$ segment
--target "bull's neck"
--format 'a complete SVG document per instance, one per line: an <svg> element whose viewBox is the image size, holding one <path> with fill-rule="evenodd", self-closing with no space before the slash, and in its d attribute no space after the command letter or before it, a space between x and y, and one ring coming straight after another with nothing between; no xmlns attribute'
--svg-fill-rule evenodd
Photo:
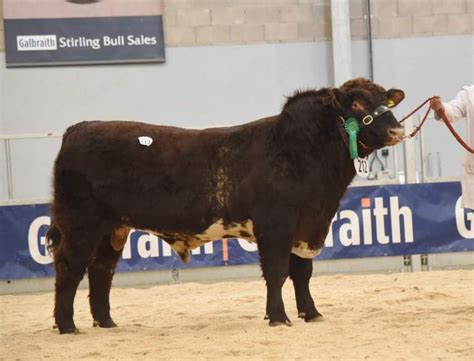
<svg viewBox="0 0 474 361"><path fill-rule="evenodd" d="M345 189L355 176L354 166L343 138L338 128L337 117L327 112L322 112L314 115L309 119L299 119L296 115L288 114L280 119L279 132L279 150L284 161L288 162L288 166L297 174L299 179L303 179L309 182L334 182Z"/></svg>

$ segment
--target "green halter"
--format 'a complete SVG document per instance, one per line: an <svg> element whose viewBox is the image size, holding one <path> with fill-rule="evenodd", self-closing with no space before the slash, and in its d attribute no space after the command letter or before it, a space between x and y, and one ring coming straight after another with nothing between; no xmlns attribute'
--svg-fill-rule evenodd
<svg viewBox="0 0 474 361"><path fill-rule="evenodd" d="M352 160L358 158L357 136L360 130L360 126L359 123L356 118L352 117L349 118L344 121L344 129L348 135L349 137L349 152Z"/></svg>

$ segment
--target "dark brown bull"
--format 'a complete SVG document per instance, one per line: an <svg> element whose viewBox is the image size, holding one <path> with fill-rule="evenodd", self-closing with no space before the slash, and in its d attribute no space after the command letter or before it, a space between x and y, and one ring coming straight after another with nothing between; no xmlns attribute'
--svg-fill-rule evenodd
<svg viewBox="0 0 474 361"><path fill-rule="evenodd" d="M73 320L73 303L77 287L87 268L90 287L90 306L95 325L102 327L116 327L110 315L109 296L112 278L130 228L149 230L169 243L184 261L188 258L189 250L209 241L229 237L239 237L258 242L261 266L267 287L266 313L271 325L290 324L282 302L281 288L289 274L293 281L299 315L307 321L317 320L321 315L317 310L309 291L309 281L312 274L312 258L322 247L331 222L347 187L356 173L347 146L347 136L340 123L353 117L362 127L358 136L358 153L363 156L378 148L400 142L404 131L386 106L395 106L405 97L403 91L394 89L387 90L363 78L345 82L342 87L298 92L287 101L280 114L236 127L193 130L131 122L83 122L70 127L66 132L55 164L54 181L53 221L48 233L56 271L55 307L54 314L60 333L77 333Z"/></svg>

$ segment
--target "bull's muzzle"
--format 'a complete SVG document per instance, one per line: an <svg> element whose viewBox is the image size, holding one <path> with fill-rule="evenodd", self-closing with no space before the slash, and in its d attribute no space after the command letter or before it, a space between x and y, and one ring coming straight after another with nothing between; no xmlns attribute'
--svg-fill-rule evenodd
<svg viewBox="0 0 474 361"><path fill-rule="evenodd" d="M391 146L400 143L404 138L404 136L405 132L403 127L397 127L395 128L391 128L387 130L387 134L388 136L385 145L389 145Z"/></svg>

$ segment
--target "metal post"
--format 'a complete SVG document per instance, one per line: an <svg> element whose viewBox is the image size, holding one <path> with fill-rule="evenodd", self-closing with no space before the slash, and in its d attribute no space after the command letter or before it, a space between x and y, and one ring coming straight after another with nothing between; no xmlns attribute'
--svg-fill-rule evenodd
<svg viewBox="0 0 474 361"><path fill-rule="evenodd" d="M367 7L366 5L367 11L366 19L367 21L367 36L368 42L369 62L369 76L371 81L374 81L374 77L373 46L372 25L372 19L371 0L367 0Z"/></svg>
<svg viewBox="0 0 474 361"><path fill-rule="evenodd" d="M410 256L412 257L412 272L418 272L422 271L422 262L421 255L418 254Z"/></svg>
<svg viewBox="0 0 474 361"><path fill-rule="evenodd" d="M352 78L352 67L351 44L350 21L349 0L331 0L331 12L332 34L333 61L334 73L334 80L335 86L339 86L346 81Z"/></svg>
<svg viewBox="0 0 474 361"><path fill-rule="evenodd" d="M422 254L421 256L420 254L421 260L421 270L424 271L428 271L430 270L429 263L429 255L427 254Z"/></svg>
<svg viewBox="0 0 474 361"><path fill-rule="evenodd" d="M403 257L403 267L402 272L412 272L412 256L410 255L406 255L404 256Z"/></svg>
<svg viewBox="0 0 474 361"><path fill-rule="evenodd" d="M180 276L179 269L175 268L172 268L171 271L171 275L172 283L175 284L179 284L180 282Z"/></svg>
<svg viewBox="0 0 474 361"><path fill-rule="evenodd" d="M8 188L8 199L11 200L13 199L13 185L12 174L11 157L10 144L10 140L8 139L4 139L5 150L6 164L7 190Z"/></svg>
<svg viewBox="0 0 474 361"><path fill-rule="evenodd" d="M398 153L398 149L393 149L392 153L393 155L392 160L393 158L393 166L394 172L391 178L396 179L398 179L400 166L399 167Z"/></svg>
<svg viewBox="0 0 474 361"><path fill-rule="evenodd" d="M437 175L438 177L442 177L441 159L441 154L440 152L436 152L436 156L437 164L438 173Z"/></svg>
<svg viewBox="0 0 474 361"><path fill-rule="evenodd" d="M432 157L432 153L428 153L427 158L427 176L431 178L432 176L433 178L433 172Z"/></svg>
<svg viewBox="0 0 474 361"><path fill-rule="evenodd" d="M410 183L416 183L416 172L415 149L415 141L413 138L409 138L404 142L405 162L405 182L409 184ZM405 134L410 134L413 130L413 118L409 117L404 121L405 129Z"/></svg>
<svg viewBox="0 0 474 361"><path fill-rule="evenodd" d="M426 149L425 139L423 130L421 129L419 133L420 137L420 142L419 146L420 150L421 172L421 182L424 183L427 181L428 173L428 157L429 156L425 155Z"/></svg>

